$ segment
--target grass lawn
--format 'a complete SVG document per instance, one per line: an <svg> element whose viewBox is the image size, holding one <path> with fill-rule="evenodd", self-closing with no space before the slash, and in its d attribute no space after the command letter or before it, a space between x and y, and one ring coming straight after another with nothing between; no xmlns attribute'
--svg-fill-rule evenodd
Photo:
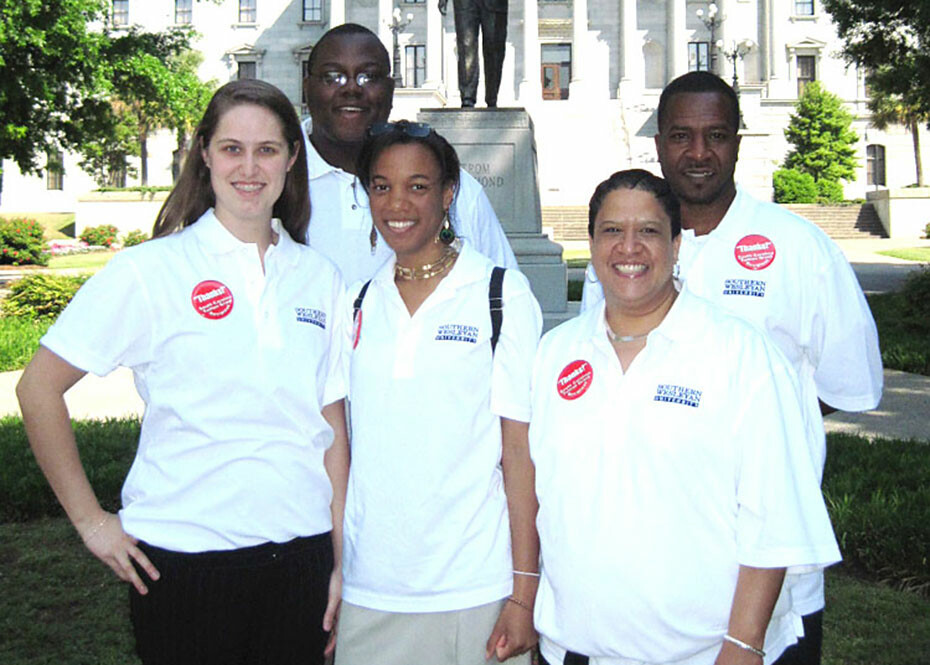
<svg viewBox="0 0 930 665"><path fill-rule="evenodd" d="M900 293L868 295L867 299L878 329L883 364L887 368L930 376L930 321L921 320L917 317L907 315L906 298Z"/></svg>
<svg viewBox="0 0 930 665"><path fill-rule="evenodd" d="M101 268L114 256L116 252L115 251L102 251L74 254L70 254L55 256L50 259L49 268L54 269L77 269L84 270L88 272L95 272Z"/></svg>
<svg viewBox="0 0 930 665"><path fill-rule="evenodd" d="M876 253L883 255L906 260L920 262L930 262L930 247L916 247L912 248L906 248L885 250Z"/></svg>
<svg viewBox="0 0 930 665"><path fill-rule="evenodd" d="M128 616L127 588L102 564L87 552L65 517L37 519L26 523L0 523L0 636L0 661L6 665L107 665L137 665ZM930 601L913 593L897 591L849 576L841 570L829 570L827 576L824 651L824 665L912 665L925 662L930 650Z"/></svg>
<svg viewBox="0 0 930 665"><path fill-rule="evenodd" d="M74 213L6 213L0 217L7 218L11 218L24 217L38 221L45 228L45 236L46 240L70 238L74 238Z"/></svg>
<svg viewBox="0 0 930 665"><path fill-rule="evenodd" d="M51 322L33 321L16 317L0 317L0 372L23 369L38 347L39 340L49 326Z"/></svg>

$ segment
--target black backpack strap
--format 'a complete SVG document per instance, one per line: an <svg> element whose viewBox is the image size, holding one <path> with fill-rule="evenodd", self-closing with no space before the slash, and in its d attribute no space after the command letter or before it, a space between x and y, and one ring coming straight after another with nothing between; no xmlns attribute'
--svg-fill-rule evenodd
<svg viewBox="0 0 930 665"><path fill-rule="evenodd" d="M491 274L489 285L489 306L492 328L490 343L493 357L500 334L503 317L502 286L505 270L503 267L494 267Z"/></svg>
<svg viewBox="0 0 930 665"><path fill-rule="evenodd" d="M371 280L367 280L361 288L353 304L353 320L356 320L361 309L362 304L363 300L371 282Z"/></svg>

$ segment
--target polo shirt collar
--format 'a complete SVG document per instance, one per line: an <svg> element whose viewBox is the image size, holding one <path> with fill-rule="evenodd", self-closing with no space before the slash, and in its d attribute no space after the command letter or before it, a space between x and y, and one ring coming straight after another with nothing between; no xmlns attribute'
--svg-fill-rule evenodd
<svg viewBox="0 0 930 665"><path fill-rule="evenodd" d="M695 311L695 298L679 285L675 285L678 290L678 296L667 314L660 324L649 333L650 338L660 336L672 341L686 339L692 336L694 321L690 312ZM595 340L596 344L604 343L608 346L606 331L606 299L601 299L598 304L580 315L581 334L583 338Z"/></svg>
<svg viewBox="0 0 930 665"><path fill-rule="evenodd" d="M444 292L450 292L485 277L484 262L483 256L470 246L467 240L462 239L462 245L459 256L448 275L437 285L436 290L440 295ZM394 286L394 271L397 257L392 253L391 257L378 269L372 280L381 284Z"/></svg>
<svg viewBox="0 0 930 665"><path fill-rule="evenodd" d="M750 213L747 207L751 202L751 198L747 196L741 186L736 185L736 195L730 205L726 213L716 228L708 234L708 239L717 239L725 241L734 233L740 233L744 227L743 222L745 217ZM694 237L693 231L688 232Z"/></svg>
<svg viewBox="0 0 930 665"><path fill-rule="evenodd" d="M246 243L235 237L217 218L213 208L210 208L189 228L206 251L216 255L228 254L246 249L252 250L255 243ZM297 243L292 239L284 228L280 220L275 218L271 222L272 228L278 236L278 244L270 245L265 256L266 260L273 256L279 257L274 260L290 263L296 262L300 251Z"/></svg>
<svg viewBox="0 0 930 665"><path fill-rule="evenodd" d="M304 146L307 157L308 173L310 181L324 176L330 173L343 174L347 177L354 179L355 176L346 172L342 169L332 165L325 161L313 145L309 138L312 130L312 118L307 118L302 123Z"/></svg>

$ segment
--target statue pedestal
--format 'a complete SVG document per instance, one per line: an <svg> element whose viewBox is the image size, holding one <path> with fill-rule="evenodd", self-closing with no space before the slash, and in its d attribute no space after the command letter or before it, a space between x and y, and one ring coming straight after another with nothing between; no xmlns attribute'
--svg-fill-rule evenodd
<svg viewBox="0 0 930 665"><path fill-rule="evenodd" d="M428 123L455 147L463 168L481 183L508 237L521 269L528 279L543 311L545 331L571 317L567 307L567 288L566 267L562 260L562 248L541 233L542 224L537 172L537 158L532 119L524 108L464 109L423 109L417 116L418 121Z"/></svg>

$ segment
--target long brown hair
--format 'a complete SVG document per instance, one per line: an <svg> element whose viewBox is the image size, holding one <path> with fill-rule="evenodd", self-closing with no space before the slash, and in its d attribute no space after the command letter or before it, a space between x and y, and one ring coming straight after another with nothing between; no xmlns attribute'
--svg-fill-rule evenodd
<svg viewBox="0 0 930 665"><path fill-rule="evenodd" d="M223 115L230 109L243 104L255 105L269 110L280 120L290 156L294 155L303 144L301 127L293 106L284 93L271 84L255 79L242 79L229 82L216 91L193 135L190 150L177 182L159 212L153 228L152 238L165 236L194 223L211 207L215 205L215 195L210 182L210 174L201 151L208 146ZM306 157L300 156L286 175L283 191L274 205L272 215L282 220L283 226L295 241L304 243L310 212L308 176Z"/></svg>

